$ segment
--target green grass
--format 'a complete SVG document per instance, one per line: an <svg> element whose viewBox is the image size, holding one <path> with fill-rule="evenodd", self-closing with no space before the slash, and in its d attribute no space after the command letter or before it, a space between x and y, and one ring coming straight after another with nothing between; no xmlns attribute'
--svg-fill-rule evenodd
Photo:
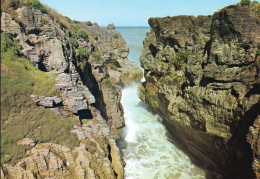
<svg viewBox="0 0 260 179"><path fill-rule="evenodd" d="M100 61L102 55L100 51L94 51L91 55L98 61Z"/></svg>
<svg viewBox="0 0 260 179"><path fill-rule="evenodd" d="M19 146L15 143L21 139L27 137L39 143L44 142L51 142L64 145L73 148L79 144L76 135L70 132L74 124L78 124L77 120L73 118L65 118L48 109L36 106L29 95L33 94L50 96L59 95L59 92L55 86L56 75L40 71L26 59L19 56L20 51L15 41L13 41L10 35L3 33L1 35L1 58L2 62L1 69L1 137L1 160L2 164L7 163L15 164L20 159L26 157L26 150L31 147L25 146Z"/></svg>

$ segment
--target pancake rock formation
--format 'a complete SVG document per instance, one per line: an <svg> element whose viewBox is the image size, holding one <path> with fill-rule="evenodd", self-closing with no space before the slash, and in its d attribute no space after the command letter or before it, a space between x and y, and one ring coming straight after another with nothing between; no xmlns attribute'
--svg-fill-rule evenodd
<svg viewBox="0 0 260 179"><path fill-rule="evenodd" d="M4 1L2 7L9 7L2 10L1 21L1 31L11 35L19 45L20 55L26 58L40 70L44 72L56 75L56 86L60 92L60 96L46 96L39 94L31 94L31 98L37 106L42 106L48 110L52 110L56 113L64 117L71 117L78 118L80 123L70 130L77 136L79 142L79 146L72 149L66 146L50 142L46 143L38 143L26 137L16 144L22 146L26 145L30 146L26 153L26 157L14 164L4 163L1 169L1 178L107 178L117 178L122 179L124 174L124 162L120 151L116 144L116 140L119 139L119 134L124 126L123 110L120 102L121 96L121 90L120 86L126 85L132 81L139 81L142 77L142 73L141 69L130 62L127 58L129 51L126 43L118 32L110 25L107 29L100 27L96 24L74 21L67 17L63 17L53 10L45 6L46 11L35 8L31 5L17 1Z"/></svg>
<svg viewBox="0 0 260 179"><path fill-rule="evenodd" d="M172 137L179 141L185 149L203 163L204 168L212 172L208 172L208 177L217 178L260 178L260 128L259 124L260 110L260 25L259 2L253 2L248 6L234 5L221 9L212 16L182 16L159 18L149 18L151 28L145 40L141 58L141 64L144 69L145 80L140 87L140 98L149 105L151 109L161 115L164 123ZM254 8L259 8L255 14Z"/></svg>

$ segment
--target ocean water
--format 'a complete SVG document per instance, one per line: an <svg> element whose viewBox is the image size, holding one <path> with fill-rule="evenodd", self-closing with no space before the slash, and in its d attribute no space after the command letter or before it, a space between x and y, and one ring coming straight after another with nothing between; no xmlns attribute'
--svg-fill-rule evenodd
<svg viewBox="0 0 260 179"><path fill-rule="evenodd" d="M149 111L147 105L140 100L138 96L138 83L134 83L122 90L122 98L121 102L124 108L124 112L126 125L121 135L125 140L127 144L122 150L124 159L126 163L125 170L125 178L130 179L201 179L205 178L205 172L201 169L192 164L188 156L187 156L168 140L166 128L164 126L161 122L161 118L157 115ZM143 41L150 28L141 28L133 27L129 28L123 27L125 28L115 28L120 32L130 48L129 60L140 66L139 58L142 50Z"/></svg>

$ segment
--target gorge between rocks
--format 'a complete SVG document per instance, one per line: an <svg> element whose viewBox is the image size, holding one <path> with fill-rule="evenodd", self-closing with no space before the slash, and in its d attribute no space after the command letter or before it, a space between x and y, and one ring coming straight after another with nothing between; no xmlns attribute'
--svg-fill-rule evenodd
<svg viewBox="0 0 260 179"><path fill-rule="evenodd" d="M149 110L147 105L140 100L138 94L138 83L133 83L122 90L122 97L121 102L123 106L126 125L121 136L127 144L123 150L124 159L126 163L125 170L125 179L131 179L148 178L185 178L200 179L205 178L205 174L203 170L192 164L188 156L187 156L173 144L169 140L165 126L163 125L160 117ZM139 27L124 27L116 29L120 32L130 48L129 60L140 66L139 59L142 49L142 43L149 28Z"/></svg>
<svg viewBox="0 0 260 179"><path fill-rule="evenodd" d="M149 27L116 27L113 23L104 28L94 22L88 21L81 22L60 14L55 10L43 4L38 0L19 1L15 0L2 0L1 6L1 178L49 178L146 179L158 178L199 179L203 178L212 179L243 179L260 178L260 24L260 2L254 1L242 2L222 8L211 15L201 15L197 16L185 15L148 18Z"/></svg>

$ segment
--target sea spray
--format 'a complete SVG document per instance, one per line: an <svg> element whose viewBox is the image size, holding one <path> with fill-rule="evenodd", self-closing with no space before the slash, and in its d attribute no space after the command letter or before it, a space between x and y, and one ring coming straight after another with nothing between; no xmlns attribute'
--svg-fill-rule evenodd
<svg viewBox="0 0 260 179"><path fill-rule="evenodd" d="M126 162L125 171L125 178L130 179L148 179L157 178L161 179L165 178L196 179L200 179L205 178L205 174L203 170L192 164L188 156L187 156L169 141L167 135L167 131L162 122L160 117L149 110L146 104L141 101L138 96L138 88L139 84L135 83L127 87L122 90L122 98L121 103L123 104L126 126L123 130L121 137L125 140L126 144L122 150ZM138 58L140 55L142 47L142 42L148 29L142 28L118 28L124 38L129 45L130 51L129 59L136 64L139 64Z"/></svg>

